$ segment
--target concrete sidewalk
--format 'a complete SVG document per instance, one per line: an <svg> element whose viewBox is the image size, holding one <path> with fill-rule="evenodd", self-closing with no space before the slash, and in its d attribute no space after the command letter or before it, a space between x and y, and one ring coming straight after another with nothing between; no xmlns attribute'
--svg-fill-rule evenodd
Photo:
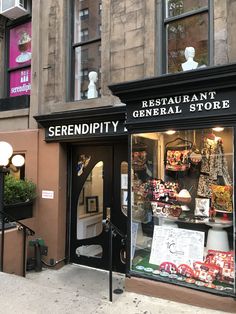
<svg viewBox="0 0 236 314"><path fill-rule="evenodd" d="M28 273L26 278L0 273L0 314L11 314L61 314L111 314L156 314L160 313L165 314L175 313L204 314L211 313L218 314L223 312L205 309L169 301L126 292L124 291L121 295L113 294L113 303L109 302L109 279L108 272L101 271L75 265L67 265L58 270L44 269L40 273L32 272ZM124 289L124 276L120 274L114 274L113 281L113 290L117 288Z"/></svg>

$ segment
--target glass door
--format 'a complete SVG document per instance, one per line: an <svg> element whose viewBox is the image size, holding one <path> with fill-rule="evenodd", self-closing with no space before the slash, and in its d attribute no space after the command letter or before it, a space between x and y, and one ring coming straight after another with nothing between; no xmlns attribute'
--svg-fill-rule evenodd
<svg viewBox="0 0 236 314"><path fill-rule="evenodd" d="M103 221L108 216L124 235L126 234L126 216L122 208L121 178L124 178L121 173L128 170L124 163L127 163L127 145L117 144L118 145L90 146L76 146L72 148L72 182L71 205L71 251L70 249L71 262L103 269L108 269L109 253L109 235L103 226ZM125 271L125 263L124 242L121 236L117 235L113 240L113 269L121 272Z"/></svg>

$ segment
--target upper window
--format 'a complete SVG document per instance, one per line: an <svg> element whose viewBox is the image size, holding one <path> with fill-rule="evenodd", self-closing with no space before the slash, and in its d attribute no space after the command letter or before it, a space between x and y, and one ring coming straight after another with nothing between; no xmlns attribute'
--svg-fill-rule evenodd
<svg viewBox="0 0 236 314"><path fill-rule="evenodd" d="M165 39L165 46L166 52L164 53L165 59L165 67L164 72L170 73L174 73L189 70L193 70L200 67L206 67L209 63L209 30L209 23L208 0L165 0L164 17Z"/></svg>
<svg viewBox="0 0 236 314"><path fill-rule="evenodd" d="M28 22L11 28L9 32L9 48L8 61L9 83L9 96L12 97L24 95L29 95L31 88L31 22Z"/></svg>
<svg viewBox="0 0 236 314"><path fill-rule="evenodd" d="M74 21L73 52L73 56L74 64L72 65L74 68L74 100L78 100L92 98L96 98L100 96L100 78L101 56L99 48L101 44L101 0L86 0L88 1L74 0Z"/></svg>

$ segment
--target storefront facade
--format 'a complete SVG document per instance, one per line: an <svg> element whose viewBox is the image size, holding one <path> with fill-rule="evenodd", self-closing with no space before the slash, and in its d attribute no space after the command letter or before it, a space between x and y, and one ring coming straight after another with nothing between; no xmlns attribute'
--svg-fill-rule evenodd
<svg viewBox="0 0 236 314"><path fill-rule="evenodd" d="M61 177L64 172L67 186L67 213L66 217L67 227L67 236L66 251L67 261L79 264L102 269L109 269L110 252L109 247L109 233L104 226L104 222L109 217L120 231L119 235L113 239L113 247L112 262L113 270L125 273L126 267L127 204L127 200L123 198L123 191L128 191L128 150L127 131L125 127L125 106L79 110L40 116L35 117L38 122L44 129L47 146L54 144L66 148L67 168L62 167L58 170Z"/></svg>
<svg viewBox="0 0 236 314"><path fill-rule="evenodd" d="M217 309L232 311L235 307L235 208L234 181L235 175L234 160L236 110L235 84L236 64L228 66L211 68L175 75L110 86L113 93L126 103L127 117L127 125L130 141L130 181L129 196L130 240L128 289L174 300L184 300L191 304L205 305Z"/></svg>

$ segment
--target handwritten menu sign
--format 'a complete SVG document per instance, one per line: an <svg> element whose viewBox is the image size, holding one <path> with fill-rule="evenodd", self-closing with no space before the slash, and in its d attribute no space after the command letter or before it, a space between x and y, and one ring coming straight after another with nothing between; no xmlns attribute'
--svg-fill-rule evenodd
<svg viewBox="0 0 236 314"><path fill-rule="evenodd" d="M192 266L194 261L203 261L204 247L204 232L197 231L177 228L173 228L162 226L155 226L154 231L151 252L149 263L159 265L163 262L172 262L177 266L181 264L186 264Z"/></svg>

